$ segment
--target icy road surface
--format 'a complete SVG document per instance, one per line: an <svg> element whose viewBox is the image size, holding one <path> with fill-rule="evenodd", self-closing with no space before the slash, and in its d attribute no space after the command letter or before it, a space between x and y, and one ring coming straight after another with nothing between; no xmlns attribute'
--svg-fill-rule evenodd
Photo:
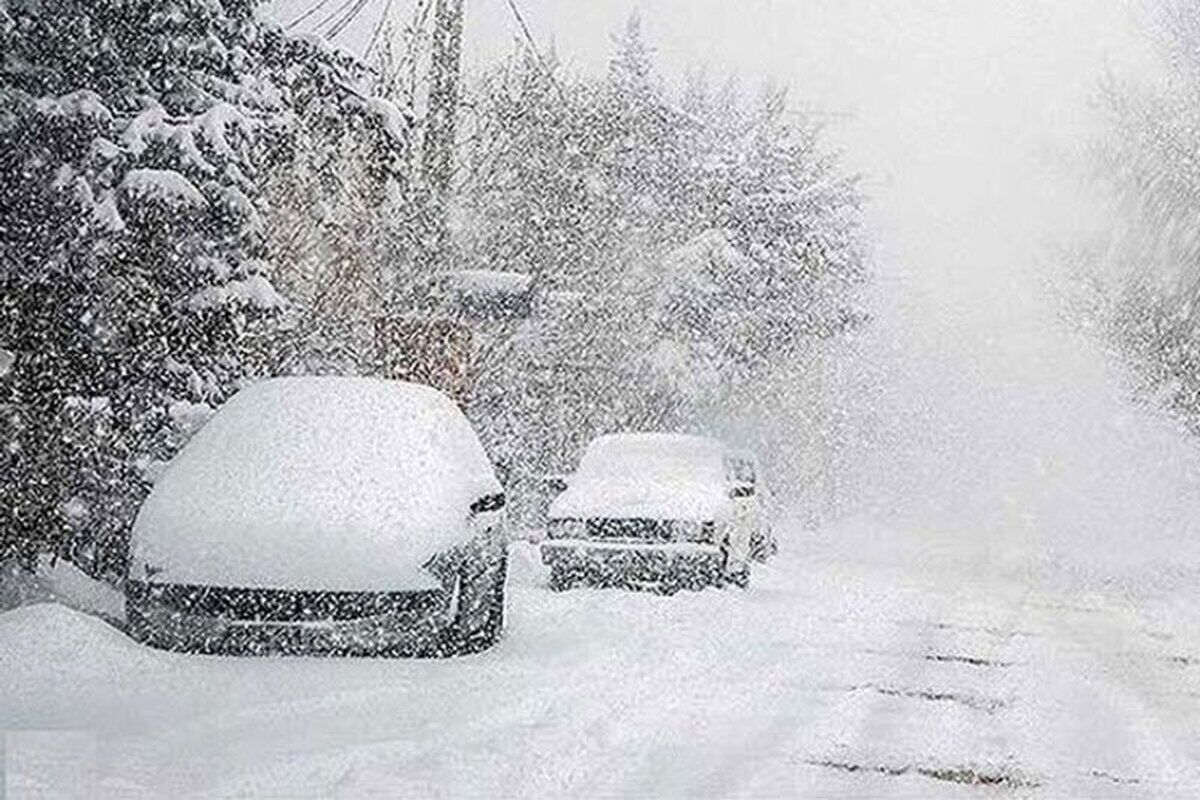
<svg viewBox="0 0 1200 800"><path fill-rule="evenodd" d="M9 797L73 794L116 797L209 796L546 797L550 796L867 797L1200 797L1200 583L1195 576L1086 590L1063 569L984 568L970 553L885 531L845 527L820 534L793 532L783 537L784 550L746 593L710 591L671 597L613 591L549 592L529 546L514 547L507 637L487 654L453 661L240 660L173 655L142 649L105 624L55 605L31 606L0 616L0 728L4 728Z"/></svg>

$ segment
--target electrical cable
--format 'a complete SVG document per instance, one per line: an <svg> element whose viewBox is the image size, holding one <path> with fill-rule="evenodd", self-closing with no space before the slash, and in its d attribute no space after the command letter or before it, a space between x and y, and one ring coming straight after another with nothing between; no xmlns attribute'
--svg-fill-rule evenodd
<svg viewBox="0 0 1200 800"><path fill-rule="evenodd" d="M506 0L539 66L554 86L561 100L569 112L570 108L565 91L542 57L523 15L519 9L515 0Z"/></svg>
<svg viewBox="0 0 1200 800"><path fill-rule="evenodd" d="M366 62L369 58L389 17L394 0L386 0L383 12L374 30L367 46L363 54L363 61Z"/></svg>
<svg viewBox="0 0 1200 800"><path fill-rule="evenodd" d="M286 30L291 30L318 12L324 7L328 5L334 0L318 0L309 10L286 25Z"/></svg>
<svg viewBox="0 0 1200 800"><path fill-rule="evenodd" d="M343 32L358 16L371 0L356 0L354 5L341 20L331 26L326 33L326 37L331 41Z"/></svg>
<svg viewBox="0 0 1200 800"><path fill-rule="evenodd" d="M313 26L314 31L319 32L327 28L332 25L336 25L347 14L348 10L352 11L352 8L358 0L343 0L343 2Z"/></svg>

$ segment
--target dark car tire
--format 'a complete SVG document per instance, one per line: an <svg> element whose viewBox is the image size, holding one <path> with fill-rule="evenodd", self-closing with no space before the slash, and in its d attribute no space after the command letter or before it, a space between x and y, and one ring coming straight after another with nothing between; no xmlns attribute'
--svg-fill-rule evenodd
<svg viewBox="0 0 1200 800"><path fill-rule="evenodd" d="M572 571L565 567L560 565L552 565L550 569L550 574L548 583L550 590L559 592L571 589L576 584L576 578Z"/></svg>
<svg viewBox="0 0 1200 800"><path fill-rule="evenodd" d="M747 566L737 572L729 574L726 580L739 588L745 590L749 588L750 582L750 568Z"/></svg>
<svg viewBox="0 0 1200 800"><path fill-rule="evenodd" d="M126 617L126 632L128 636L137 642L160 649L167 649L155 637L153 629L139 607L127 597L125 601Z"/></svg>
<svg viewBox="0 0 1200 800"><path fill-rule="evenodd" d="M722 544L723 555L721 568L715 582L716 588L723 588L727 584L732 584L744 590L749 588L750 580L750 567L748 563L734 573L729 570L730 546L728 539Z"/></svg>
<svg viewBox="0 0 1200 800"><path fill-rule="evenodd" d="M502 555L496 564L475 575L470 575L468 566L464 565L459 599L455 618L443 632L439 649L442 655L466 655L480 652L493 646L503 631L505 586L507 570L507 559Z"/></svg>
<svg viewBox="0 0 1200 800"><path fill-rule="evenodd" d="M499 563L493 573L489 588L488 613L481 627L481 631L488 640L488 647L495 643L502 633L504 625L504 612L507 572L507 555L502 555Z"/></svg>

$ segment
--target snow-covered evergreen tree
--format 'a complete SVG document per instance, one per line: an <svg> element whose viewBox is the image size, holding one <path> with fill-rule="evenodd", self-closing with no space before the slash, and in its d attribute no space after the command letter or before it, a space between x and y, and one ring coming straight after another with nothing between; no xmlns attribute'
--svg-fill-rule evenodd
<svg viewBox="0 0 1200 800"><path fill-rule="evenodd" d="M714 93L699 75L691 77L679 103L663 85L636 17L614 39L614 54L603 78L550 77L537 58L519 54L486 78L478 89L476 131L466 155L464 258L473 263L530 273L547 301L547 311L513 339L501 358L523 366L486 372L507 377L479 386L475 418L486 430L495 425L494 445L524 429L516 448L530 472L556 472L568 466L589 437L602 430L641 428L676 429L708 425L754 382L781 368L804 342L837 334L863 321L855 293L864 276L866 256L859 233L861 198L855 177L844 173L811 126L789 108L784 91L768 90L755 102L745 102L730 82Z"/></svg>
<svg viewBox="0 0 1200 800"><path fill-rule="evenodd" d="M1156 82L1124 80L1110 75L1102 85L1096 104L1108 122L1107 131L1094 150L1099 178L1115 193L1115 214L1109 234L1103 241L1089 241L1070 255L1101 301L1089 300L1089 313L1101 313L1101 325L1117 348L1126 355L1142 385L1143 392L1180 415L1193 431L1200 431L1200 242L1196 231L1200 213L1200 172L1196 160L1200 139L1200 7L1183 0L1157 0L1151 5L1166 69Z"/></svg>
<svg viewBox="0 0 1200 800"><path fill-rule="evenodd" d="M68 554L98 571L121 572L126 528L149 480L213 405L223 400L247 374L277 370L278 342L262 335L295 310L277 289L279 245L269 189L302 165L320 164L328 142L349 139L376 151L370 162L378 191L397 180L405 133L389 107L356 90L356 64L315 41L292 38L254 18L252 0L7 0L0 9L0 173L8 177L0 185L0 347L15 355L3 380L5 464L13 478L3 481L4 535L0 557L49 549ZM324 163L326 180L336 180L338 167Z"/></svg>

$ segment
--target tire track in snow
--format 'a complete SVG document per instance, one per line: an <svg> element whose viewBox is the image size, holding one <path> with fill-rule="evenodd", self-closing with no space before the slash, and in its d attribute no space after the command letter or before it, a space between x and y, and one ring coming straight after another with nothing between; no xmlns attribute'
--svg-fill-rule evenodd
<svg viewBox="0 0 1200 800"><path fill-rule="evenodd" d="M1130 640L1141 629L1120 604L1111 602L1083 609L1050 598L1029 606L1029 620L1048 631L1047 644L1036 656L1044 667L1028 677L1038 680L1030 694L1039 701L1038 716L1058 747L1046 755L1055 762L1047 766L1061 786L1081 795L1100 792L1107 796L1139 798L1194 796L1200 781L1200 735L1197 731L1200 703L1188 699L1166 659L1144 654L1131 658Z"/></svg>
<svg viewBox="0 0 1200 800"><path fill-rule="evenodd" d="M770 688L758 697L756 706L714 722L728 734L722 741L695 748L686 759L673 758L664 765L650 765L634 784L649 789L649 794L715 797L775 796L869 785L877 792L896 790L896 779L916 783L919 792L952 794L965 784L1027 786L1032 782L1018 774L1003 744L1002 769L980 767L976 758L926 754L899 745L912 730L958 728L957 733L934 737L949 741L960 740L963 726L976 729L996 724L987 720L1011 702L977 686L1008 661L1004 650L1014 637L982 632L983 625L956 626L942 623L962 604L956 597L922 592L919 599L926 604L921 624L894 624L886 615L892 611L887 584L875 584L852 610L852 617L827 616L824 624L830 628L858 625L868 633L870 647L863 647L848 634L839 654L834 646L821 654L836 666L806 680L782 665L769 677ZM854 656L864 653L873 656L865 664ZM883 591L883 603L871 594ZM1008 617L1014 621L1020 614L1010 610ZM674 736L688 736L681 729Z"/></svg>
<svg viewBox="0 0 1200 800"><path fill-rule="evenodd" d="M881 792L899 791L901 784L922 796L954 795L964 786L985 785L1030 790L1040 781L1028 774L1016 756L1012 731L1015 721L1012 707L1021 701L1010 689L1013 669L1020 668L1012 651L1015 642L1031 635L1017 626L1026 589L1018 584L986 582L986 593L977 582L946 581L941 575L924 574L920 564L899 567L893 579L921 584L926 602L923 614L899 622L887 648L897 654L893 676L851 689L873 690L878 697L859 709L850 726L854 736L822 750L804 754L801 761L811 768L843 773L846 779Z"/></svg>

